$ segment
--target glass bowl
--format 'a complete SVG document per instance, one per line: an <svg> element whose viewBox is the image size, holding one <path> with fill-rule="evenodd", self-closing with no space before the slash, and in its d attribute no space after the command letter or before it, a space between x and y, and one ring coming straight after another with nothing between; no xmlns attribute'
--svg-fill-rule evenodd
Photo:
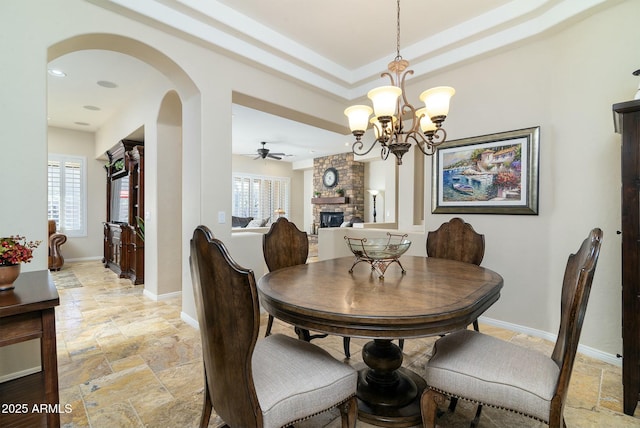
<svg viewBox="0 0 640 428"><path fill-rule="evenodd" d="M411 241L406 239L407 235L395 234L387 233L387 238L375 238L371 239L365 238L351 238L347 236L344 237L349 248L356 258L349 272L353 274L353 267L360 262L366 262L371 264L371 268L379 274L379 278L383 280L385 271L390 264L395 262L401 267L403 275L406 272L399 261L399 257L407 251L411 245Z"/></svg>

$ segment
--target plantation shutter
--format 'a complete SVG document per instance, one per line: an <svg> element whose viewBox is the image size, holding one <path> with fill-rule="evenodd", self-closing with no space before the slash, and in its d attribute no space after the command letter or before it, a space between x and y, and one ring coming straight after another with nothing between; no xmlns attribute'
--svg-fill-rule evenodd
<svg viewBox="0 0 640 428"><path fill-rule="evenodd" d="M60 227L61 195L60 194L61 182L60 161L48 161L48 220L55 220L57 231Z"/></svg>
<svg viewBox="0 0 640 428"><path fill-rule="evenodd" d="M287 213L289 212L290 184L290 179L285 177L256 176L235 174L232 179L233 192L232 215L240 217L246 217L250 216L256 219L265 219L270 218L273 222L275 218L274 210L281 208Z"/></svg>
<svg viewBox="0 0 640 428"><path fill-rule="evenodd" d="M85 162L84 158L55 155L51 155L48 164L48 218L56 221L56 226L59 231L70 236L86 236L86 184Z"/></svg>

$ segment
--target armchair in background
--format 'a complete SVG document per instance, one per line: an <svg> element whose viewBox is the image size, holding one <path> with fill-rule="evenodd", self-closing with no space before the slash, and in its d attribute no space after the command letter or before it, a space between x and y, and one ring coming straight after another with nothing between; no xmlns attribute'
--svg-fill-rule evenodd
<svg viewBox="0 0 640 428"><path fill-rule="evenodd" d="M59 271L64 264L64 259L60 250L60 248L67 240L67 236L61 233L57 233L57 229L55 220L48 220L48 269L54 271Z"/></svg>

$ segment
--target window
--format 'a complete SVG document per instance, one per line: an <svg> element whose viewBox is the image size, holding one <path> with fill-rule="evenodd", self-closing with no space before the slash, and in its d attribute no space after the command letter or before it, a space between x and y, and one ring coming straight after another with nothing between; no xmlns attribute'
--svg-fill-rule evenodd
<svg viewBox="0 0 640 428"><path fill-rule="evenodd" d="M87 216L86 201L86 161L84 157L50 154L48 162L48 219L56 221L57 230L69 236L86 236L86 221Z"/></svg>
<svg viewBox="0 0 640 428"><path fill-rule="evenodd" d="M232 215L242 217L253 217L256 219L270 218L275 221L274 214L275 209L282 209L285 213L289 213L290 187L290 178L282 177L256 176L241 174L233 174L232 182L233 190Z"/></svg>

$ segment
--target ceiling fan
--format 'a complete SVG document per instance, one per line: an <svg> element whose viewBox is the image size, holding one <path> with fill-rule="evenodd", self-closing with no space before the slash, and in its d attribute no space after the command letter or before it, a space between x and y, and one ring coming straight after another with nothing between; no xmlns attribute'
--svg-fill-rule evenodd
<svg viewBox="0 0 640 428"><path fill-rule="evenodd" d="M282 156L289 156L284 153L270 153L269 149L265 148L266 142L261 142L262 148L257 149L257 155L254 159L254 160L260 158L265 159L268 157L273 159L280 160L282 159Z"/></svg>

